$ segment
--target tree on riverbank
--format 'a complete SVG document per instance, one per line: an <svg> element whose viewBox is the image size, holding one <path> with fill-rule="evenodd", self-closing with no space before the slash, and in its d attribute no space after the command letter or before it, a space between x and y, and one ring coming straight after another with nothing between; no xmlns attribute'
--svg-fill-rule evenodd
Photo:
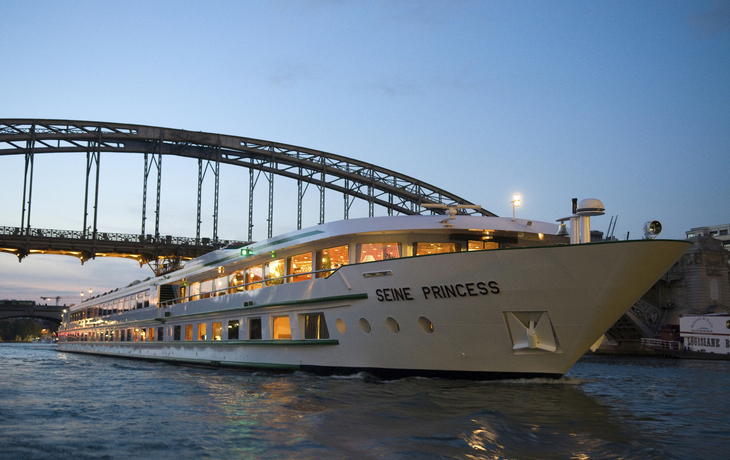
<svg viewBox="0 0 730 460"><path fill-rule="evenodd" d="M5 342L12 341L18 341L27 342L36 337L40 337L41 333L42 327L39 323L32 319L9 319L11 320L0 321L0 340Z"/></svg>

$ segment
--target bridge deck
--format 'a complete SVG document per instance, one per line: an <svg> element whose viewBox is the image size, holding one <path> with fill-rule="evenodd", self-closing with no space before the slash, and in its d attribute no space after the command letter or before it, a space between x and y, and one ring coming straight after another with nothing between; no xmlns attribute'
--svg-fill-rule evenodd
<svg viewBox="0 0 730 460"><path fill-rule="evenodd" d="M0 252L12 253L21 260L31 254L59 254L77 257L83 262L95 257L119 257L133 259L142 264L164 260L177 262L194 258L215 250L232 242L226 240L212 241L206 237L201 239L167 236L156 238L151 235L108 233L88 234L84 232L46 229L25 229L17 227L0 227Z"/></svg>

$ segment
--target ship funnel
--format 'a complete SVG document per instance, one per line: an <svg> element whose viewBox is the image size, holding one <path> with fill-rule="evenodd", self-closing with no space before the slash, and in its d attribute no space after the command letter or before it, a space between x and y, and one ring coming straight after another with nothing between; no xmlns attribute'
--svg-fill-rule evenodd
<svg viewBox="0 0 730 460"><path fill-rule="evenodd" d="M653 239L657 237L662 230L662 226L659 221L653 220L655 221L650 221L645 223L643 228L644 232L644 239Z"/></svg>
<svg viewBox="0 0 730 460"><path fill-rule="evenodd" d="M584 199L579 202L575 197L572 201L573 215L557 220L560 223L557 235L561 236L570 235L570 244L590 243L590 216L599 216L605 214L605 209L603 204L600 200L592 198ZM570 220L570 234L566 229L564 221Z"/></svg>

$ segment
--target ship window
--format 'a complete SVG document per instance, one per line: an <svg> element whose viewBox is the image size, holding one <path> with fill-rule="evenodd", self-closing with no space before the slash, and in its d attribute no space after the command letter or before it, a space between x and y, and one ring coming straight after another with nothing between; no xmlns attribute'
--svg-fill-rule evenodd
<svg viewBox="0 0 730 460"><path fill-rule="evenodd" d="M228 288L228 277L224 276L220 276L214 280L214 285L215 295L218 296L223 295L227 293L226 289Z"/></svg>
<svg viewBox="0 0 730 460"><path fill-rule="evenodd" d="M360 328L365 334L369 334L371 331L371 327L368 321L364 318L360 318L358 323Z"/></svg>
<svg viewBox="0 0 730 460"><path fill-rule="evenodd" d="M199 299L200 291L200 282L190 283L189 291L190 301L194 301Z"/></svg>
<svg viewBox="0 0 730 460"><path fill-rule="evenodd" d="M394 333L398 333L400 330L398 322L392 317L388 317L386 320L386 325L391 332Z"/></svg>
<svg viewBox="0 0 730 460"><path fill-rule="evenodd" d="M317 252L317 270L331 270L316 274L318 277L325 277L332 273L331 271L349 263L349 249L348 245L342 245L344 246L335 247L322 250Z"/></svg>
<svg viewBox="0 0 730 460"><path fill-rule="evenodd" d="M279 317L273 317L273 339L277 340L280 339L291 339L291 334L290 321L289 316L281 316Z"/></svg>
<svg viewBox="0 0 730 460"><path fill-rule="evenodd" d="M310 252L290 257L289 259L289 273L294 276L289 279L293 282L303 281L311 279L312 263L312 256Z"/></svg>
<svg viewBox="0 0 730 460"><path fill-rule="evenodd" d="M146 331L145 329L141 329L135 328L135 341L139 341L144 342L146 339Z"/></svg>
<svg viewBox="0 0 730 460"><path fill-rule="evenodd" d="M434 254L445 253L449 253L456 252L460 251L460 245L456 243L425 243L419 242L414 244L414 254L417 256Z"/></svg>
<svg viewBox="0 0 730 460"><path fill-rule="evenodd" d="M233 293L237 291L243 291L245 282L245 276L243 271L239 271L234 273L230 277L230 283L231 287L229 291Z"/></svg>
<svg viewBox="0 0 730 460"><path fill-rule="evenodd" d="M205 323L199 323L198 326L198 335L197 340L203 341L207 340L207 324Z"/></svg>
<svg viewBox="0 0 730 460"><path fill-rule="evenodd" d="M213 280L211 279L209 280L201 281L200 284L200 288L201 298L207 298L211 296L211 292L213 291Z"/></svg>
<svg viewBox="0 0 730 460"><path fill-rule="evenodd" d="M262 329L261 318L250 318L248 323L249 337L250 340L258 340L262 339Z"/></svg>
<svg viewBox="0 0 730 460"><path fill-rule="evenodd" d="M220 341L222 339L221 335L222 331L222 323L220 322L213 322L212 325L212 340L216 340Z"/></svg>
<svg viewBox="0 0 730 460"><path fill-rule="evenodd" d="M158 327L157 330L157 341L163 341L164 333L164 328L162 327Z"/></svg>
<svg viewBox="0 0 730 460"><path fill-rule="evenodd" d="M228 340L238 340L239 338L239 324L240 324L238 320L229 320L228 323Z"/></svg>
<svg viewBox="0 0 730 460"><path fill-rule="evenodd" d="M419 326L424 333L429 334L433 333L434 331L433 323L428 318L424 316L419 316L418 321Z"/></svg>
<svg viewBox="0 0 730 460"><path fill-rule="evenodd" d="M468 243L468 251L482 250L489 249L499 249L499 244L493 241L469 240Z"/></svg>
<svg viewBox="0 0 730 460"><path fill-rule="evenodd" d="M120 335L119 330L115 330L114 333L114 341L119 341L120 339Z"/></svg>
<svg viewBox="0 0 730 460"><path fill-rule="evenodd" d="M270 262L264 265L264 276L267 281L265 282L266 286L278 285L284 283L284 269L285 263L284 259L279 259Z"/></svg>
<svg viewBox="0 0 730 460"><path fill-rule="evenodd" d="M193 326L192 324L189 324L185 325L185 339L186 341L190 341L193 340Z"/></svg>
<svg viewBox="0 0 730 460"><path fill-rule="evenodd" d="M324 314L320 313L310 314L304 315L304 339L328 339L329 335L325 319Z"/></svg>
<svg viewBox="0 0 730 460"><path fill-rule="evenodd" d="M153 327L149 327L151 328L148 328L148 333L147 340L150 341L154 341L155 337L155 330Z"/></svg>
<svg viewBox="0 0 730 460"><path fill-rule="evenodd" d="M179 325L177 325L173 327L173 340L178 341L180 340L181 336L181 326Z"/></svg>
<svg viewBox="0 0 730 460"><path fill-rule="evenodd" d="M127 329L127 341L132 341L133 339L133 335L132 337L133 330L131 329Z"/></svg>
<svg viewBox="0 0 730 460"><path fill-rule="evenodd" d="M401 257L401 243L369 243L367 244L358 244L357 246L358 262L368 262Z"/></svg>
<svg viewBox="0 0 730 460"><path fill-rule="evenodd" d="M341 318L337 318L336 323L336 327L340 334L345 334L346 332L346 325L342 319Z"/></svg>
<svg viewBox="0 0 730 460"><path fill-rule="evenodd" d="M259 265L257 266L251 267L245 270L246 280L247 285L246 288L248 290L253 290L258 289L262 287L262 285L259 281L263 280L263 266Z"/></svg>
<svg viewBox="0 0 730 460"><path fill-rule="evenodd" d="M125 335L126 335L124 330L120 331L116 331L119 337L119 341L125 341Z"/></svg>

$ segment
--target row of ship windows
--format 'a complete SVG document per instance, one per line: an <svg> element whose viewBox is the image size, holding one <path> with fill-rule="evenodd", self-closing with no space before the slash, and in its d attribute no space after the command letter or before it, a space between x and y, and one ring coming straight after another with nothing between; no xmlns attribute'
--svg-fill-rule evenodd
<svg viewBox="0 0 730 460"><path fill-rule="evenodd" d="M177 288L175 298L160 302L159 308L167 305L228 294L291 282L310 280L312 276L323 277L340 267L349 264L350 260L349 244L316 251L316 270L313 270L312 251L285 258L273 260L267 263L254 266L226 275L224 267L218 267L218 277L179 286L167 286ZM150 307L150 291L145 291L71 313L71 321L78 321L121 313L125 311ZM357 243L357 263L369 262L403 257L402 243ZM459 243L429 243L419 242L413 244L413 255L418 256L442 253L460 252L463 246ZM487 241L468 241L467 246L468 251L498 248L498 243Z"/></svg>
<svg viewBox="0 0 730 460"><path fill-rule="evenodd" d="M145 291L134 294L112 301L85 308L71 313L70 318L71 321L80 321L86 319L109 315L115 313L131 310L146 308L150 307L150 291Z"/></svg>
<svg viewBox="0 0 730 460"><path fill-rule="evenodd" d="M266 263L252 266L226 275L224 266L218 269L219 276L205 280L181 285L179 298L160 303L162 305L190 301L247 290L254 290L269 286L279 285L288 282L298 282L312 279L312 276L325 277L334 270L350 263L350 245L343 245L317 251L316 253L308 252L285 258L276 259ZM393 242L356 244L355 263L371 262L404 257L402 244ZM463 249L461 243L443 242L432 243L418 242L413 244L412 255L417 256L445 253L459 252ZM495 249L499 247L498 243L487 241L468 241L467 250ZM312 262L313 254L316 254L314 268ZM276 254L272 252L272 259Z"/></svg>
<svg viewBox="0 0 730 460"><path fill-rule="evenodd" d="M228 320L224 336L223 322L219 322L178 325L168 327L168 340L177 341L199 341L244 340L241 336L241 323L240 319ZM70 333L65 335L65 341L128 341L141 342L164 341L166 329L162 326L145 328L130 328L84 333ZM304 339L329 339L329 333L324 315L320 313L299 315ZM272 340L288 340L292 338L290 316L272 316L270 332ZM263 339L262 321L260 317L245 319L247 323L247 333L245 339L252 340L259 340ZM431 334L434 330L433 324L426 316L420 316L417 321L420 328L424 333ZM400 333L400 326L397 320L389 316L386 320L386 327L393 333ZM359 318L358 325L361 331L366 334L370 334L372 330L370 323L364 318ZM338 331L342 334L346 333L347 328L343 320L338 318L335 323Z"/></svg>

